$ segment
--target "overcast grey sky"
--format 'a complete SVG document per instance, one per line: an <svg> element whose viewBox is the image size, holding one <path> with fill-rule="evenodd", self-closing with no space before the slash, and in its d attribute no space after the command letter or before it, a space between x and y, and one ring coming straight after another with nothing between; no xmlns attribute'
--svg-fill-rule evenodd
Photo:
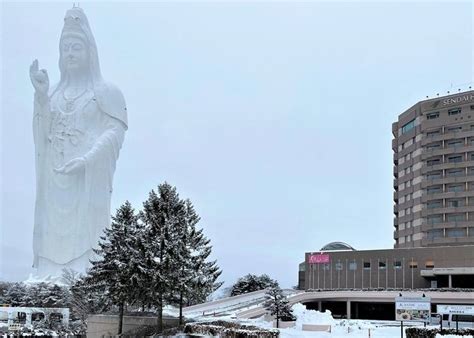
<svg viewBox="0 0 474 338"><path fill-rule="evenodd" d="M97 44L104 78L120 87L126 98L129 115L129 127L115 173L112 213L126 198L138 209L150 190L165 180L176 186L181 196L191 199L202 218L201 224L214 247L213 256L223 270L222 280L229 284L245 273L267 273L286 287L297 284L297 269L306 251L316 251L328 242L342 240L358 249L391 248L393 243L391 124L399 114L425 96L469 86L473 80L473 59L472 2L401 2L319 2L309 3L273 2L81 3L89 19ZM52 84L58 80L58 41L65 13L71 3L7 3L2 3L1 30L2 66L1 128L0 279L21 280L28 276L32 260L32 241L35 183L32 129L32 90L27 70L33 59L39 58L40 67L48 69Z"/></svg>

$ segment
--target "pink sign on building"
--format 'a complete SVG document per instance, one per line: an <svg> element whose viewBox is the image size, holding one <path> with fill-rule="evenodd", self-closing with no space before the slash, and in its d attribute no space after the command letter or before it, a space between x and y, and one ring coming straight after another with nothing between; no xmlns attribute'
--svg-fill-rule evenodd
<svg viewBox="0 0 474 338"><path fill-rule="evenodd" d="M331 262L328 254L311 254L309 257L309 264L323 264Z"/></svg>

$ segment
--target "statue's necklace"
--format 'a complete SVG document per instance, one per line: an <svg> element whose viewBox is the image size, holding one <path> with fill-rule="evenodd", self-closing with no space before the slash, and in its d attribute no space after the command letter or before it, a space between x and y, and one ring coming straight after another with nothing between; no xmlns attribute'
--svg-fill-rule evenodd
<svg viewBox="0 0 474 338"><path fill-rule="evenodd" d="M88 90L87 87L85 90L76 96L70 98L66 97L65 92L65 90L62 91L62 95L64 99L65 103L65 108L66 112L72 112L75 108L75 106L76 100L83 96Z"/></svg>

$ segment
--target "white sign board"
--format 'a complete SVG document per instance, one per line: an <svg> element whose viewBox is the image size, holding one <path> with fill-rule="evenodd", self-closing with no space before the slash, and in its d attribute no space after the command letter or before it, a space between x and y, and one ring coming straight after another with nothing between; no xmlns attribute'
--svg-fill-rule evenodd
<svg viewBox="0 0 474 338"><path fill-rule="evenodd" d="M437 305L437 313L444 314L459 314L474 315L474 305Z"/></svg>
<svg viewBox="0 0 474 338"><path fill-rule="evenodd" d="M424 322L430 320L431 310L431 299L428 297L395 297L396 320L403 321L420 321Z"/></svg>

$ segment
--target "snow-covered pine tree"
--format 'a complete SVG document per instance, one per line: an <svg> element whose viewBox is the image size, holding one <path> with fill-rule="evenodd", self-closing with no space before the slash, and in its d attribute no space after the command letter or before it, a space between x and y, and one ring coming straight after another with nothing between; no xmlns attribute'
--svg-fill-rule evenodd
<svg viewBox="0 0 474 338"><path fill-rule="evenodd" d="M5 304L9 304L10 306L17 307L27 306L30 298L28 295L28 288L24 283L18 282L16 283L10 283L8 289L4 292L3 303Z"/></svg>
<svg viewBox="0 0 474 338"><path fill-rule="evenodd" d="M112 223L110 227L105 229L97 248L93 250L97 256L96 260L91 261L92 265L84 280L84 285L89 289L93 291L102 291L110 300L115 305L119 307L120 314L118 334L122 334L123 315L126 302L134 300L135 296L134 292L139 278L139 268L136 261L137 255L134 245L136 242L137 222L138 218L130 202L126 201L116 212L112 219Z"/></svg>
<svg viewBox="0 0 474 338"><path fill-rule="evenodd" d="M177 279L177 274L176 269L180 261L179 255L183 253L177 244L179 232L176 230L184 223L185 207L183 201L180 200L176 188L166 182L158 186L158 194L153 190L149 193L149 197L143 204L143 209L140 215L145 227L142 236L145 257L142 262L143 283L148 286L148 298L151 304L155 306L157 310L157 320L158 330L161 332L163 328L163 307L166 301L173 297L173 292L177 289L173 284Z"/></svg>
<svg viewBox="0 0 474 338"><path fill-rule="evenodd" d="M231 296L233 296L265 289L274 285L276 281L270 278L268 275L264 274L260 276L255 275L251 274L247 274L239 279L232 287L231 292Z"/></svg>
<svg viewBox="0 0 474 338"><path fill-rule="evenodd" d="M293 319L294 317L292 313L292 310L286 298L283 294L283 292L277 283L276 283L268 289L266 293L266 301L264 302L264 306L267 311L276 318L277 324L277 329L279 326L279 319Z"/></svg>
<svg viewBox="0 0 474 338"><path fill-rule="evenodd" d="M176 249L177 253L176 258L177 267L175 276L176 280L174 284L177 288L175 289L176 297L175 302L178 302L180 325L183 322L182 309L185 304L195 303L204 301L208 295L220 287L222 283L216 281L221 273L217 265L216 261L207 261L212 249L210 244L210 240L205 237L202 229L197 229L197 225L200 219L191 201L188 199L184 201L185 209L184 222L177 225L180 225L176 230L177 236Z"/></svg>

